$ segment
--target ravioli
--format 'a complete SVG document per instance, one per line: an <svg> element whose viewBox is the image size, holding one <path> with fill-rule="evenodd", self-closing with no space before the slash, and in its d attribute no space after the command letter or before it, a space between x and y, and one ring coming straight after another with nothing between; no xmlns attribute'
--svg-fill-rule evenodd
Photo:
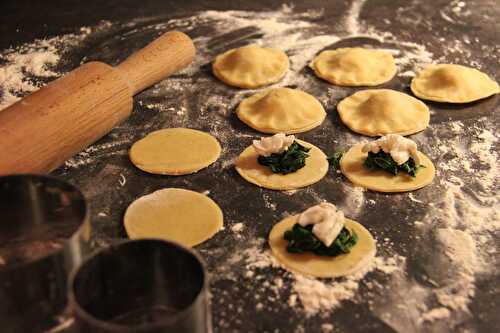
<svg viewBox="0 0 500 333"><path fill-rule="evenodd" d="M326 117L326 113L322 105L316 98L309 94L300 90L287 88L273 88L253 95L243 100L239 105L237 111L237 115L244 123L260 132L267 133L284 133L288 134L304 132L320 125Z"/></svg>
<svg viewBox="0 0 500 333"><path fill-rule="evenodd" d="M228 85L243 88L258 88L279 81L286 73L289 67L289 61L287 56L283 51L273 48L266 48L255 46L247 46L239 48L233 49L221 54L216 57L212 67L215 76Z"/></svg>
<svg viewBox="0 0 500 333"><path fill-rule="evenodd" d="M373 86L382 84L392 79L396 73L397 70L394 59L391 54L386 51L362 48L341 48L334 50L329 50L321 52L312 62L311 66L317 76L333 84L344 86Z"/></svg>
<svg viewBox="0 0 500 333"><path fill-rule="evenodd" d="M430 65L418 73L411 83L411 90L417 97L428 100L440 102L455 103L467 103L475 101L491 96L500 92L499 85L486 74L476 69L460 65L452 64L439 64L435 65Z"/></svg>
<svg viewBox="0 0 500 333"><path fill-rule="evenodd" d="M345 125L355 132L370 136L382 136L388 134L392 134L409 135L423 130L428 126L430 118L430 113L428 107L422 102L415 98L403 93L387 89L374 89L360 91L346 98L339 103L337 107L338 112L341 119Z"/></svg>

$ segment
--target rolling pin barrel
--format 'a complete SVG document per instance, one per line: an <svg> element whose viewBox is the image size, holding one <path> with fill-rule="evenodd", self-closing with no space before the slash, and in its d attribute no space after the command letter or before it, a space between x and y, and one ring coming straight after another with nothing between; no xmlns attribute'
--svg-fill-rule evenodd
<svg viewBox="0 0 500 333"><path fill-rule="evenodd" d="M132 96L186 66L192 61L195 51L191 38L180 32L168 32L131 56L116 68L99 62L91 62L83 65L4 110L0 112L0 175L27 173L47 173L58 167L66 160L108 133L111 129L130 115L133 103Z"/></svg>

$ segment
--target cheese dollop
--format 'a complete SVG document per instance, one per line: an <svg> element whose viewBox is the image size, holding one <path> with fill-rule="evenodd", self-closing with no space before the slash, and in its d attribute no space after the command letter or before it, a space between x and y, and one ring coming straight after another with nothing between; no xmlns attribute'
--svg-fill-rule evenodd
<svg viewBox="0 0 500 333"><path fill-rule="evenodd" d="M420 159L417 153L417 146L415 142L410 139L404 137L400 135L394 134L388 134L374 141L368 143L363 146L362 152L369 152L378 153L382 149L386 153L390 154L393 160L399 165L400 165L408 161L411 156L417 166L420 165Z"/></svg>
<svg viewBox="0 0 500 333"><path fill-rule="evenodd" d="M298 222L302 226L306 226L312 224L314 224L312 231L315 236L328 247L332 244L344 227L345 219L344 215L342 211L337 210L336 206L330 203L321 203L321 204L311 207L306 210L299 215Z"/></svg>
<svg viewBox="0 0 500 333"><path fill-rule="evenodd" d="M253 146L259 155L267 157L274 153L280 154L287 150L290 145L295 141L295 135L290 135L288 136L283 133L278 133L273 136L269 137L265 137L259 140L253 140Z"/></svg>

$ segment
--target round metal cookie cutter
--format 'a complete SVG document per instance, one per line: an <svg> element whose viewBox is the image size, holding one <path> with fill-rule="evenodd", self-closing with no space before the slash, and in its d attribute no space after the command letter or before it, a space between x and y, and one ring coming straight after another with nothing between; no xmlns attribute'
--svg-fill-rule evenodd
<svg viewBox="0 0 500 333"><path fill-rule="evenodd" d="M74 315L76 332L111 333L201 333L211 332L211 316L208 297L208 275L202 258L194 251L174 242L155 239L126 240L101 250L87 259L71 276L69 295L71 309Z"/></svg>
<svg viewBox="0 0 500 333"><path fill-rule="evenodd" d="M54 326L57 322L54 318L61 313L67 304L67 293L68 277L71 271L81 263L83 255L87 251L90 234L90 221L87 205L83 195L76 187L54 177L38 175L14 175L0 177L0 311L1 331L6 333L13 332L39 332Z"/></svg>

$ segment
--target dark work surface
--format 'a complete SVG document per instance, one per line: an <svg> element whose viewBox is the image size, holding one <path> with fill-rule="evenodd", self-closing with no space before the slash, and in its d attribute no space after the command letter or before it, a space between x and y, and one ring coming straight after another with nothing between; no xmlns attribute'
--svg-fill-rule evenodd
<svg viewBox="0 0 500 333"><path fill-rule="evenodd" d="M409 286L431 290L435 287L425 281L430 269L422 260L437 251L426 237L430 231L420 232L411 222L428 218L429 203L440 202L446 189L439 180L414 194L422 203L411 201L407 194L390 195L364 192L362 209L349 211L352 189L346 179L331 172L322 181L292 195L258 188L244 181L227 163L251 143L251 136L260 136L215 103L207 103L211 96L222 96L231 112L245 93L225 86L211 75L209 63L204 61L191 74L181 73L138 95L131 118L95 144L96 149L89 152L92 161L78 167L64 166L52 173L80 187L90 201L94 230L94 246L101 247L125 237L121 222L126 207L137 197L165 187L180 187L200 191L210 190L209 196L223 208L226 229L197 248L205 259L212 277L214 332L320 332L321 323L332 322L336 332L494 332L500 330L500 274L491 267L489 274L477 276L475 293L469 305L470 313L459 313L443 324L433 323L428 326L416 326L413 320L390 320L390 316L401 318L411 317L412 307L381 312L391 302L418 305L419 300L402 302L415 296L403 286L394 287L394 279L379 272L368 273L353 298L330 314L308 318L286 305L290 279L285 276L285 292L275 302L267 300L262 311L256 311L256 298L261 283L243 278L246 269L243 262L232 263L231 256L256 239L265 239L272 225L282 217L284 212L297 213L322 199L333 202L370 230L378 241L378 254L384 257L399 255L407 258L405 280ZM161 0L121 1L40 1L18 0L1 2L0 49L19 45L37 38L45 38L78 31L81 26L94 26L106 19L114 24L107 30L90 36L83 44L64 55L60 70L70 70L83 61L99 60L115 65L134 50L144 45L161 31L176 28L176 24L162 26L170 18L184 18L205 10L273 11L282 8L282 1L165 1ZM498 39L500 32L500 7L497 0L466 1L467 15L459 15L451 10L458 2L442 1L373 0L365 2L359 17L364 27L390 32L400 40L426 46L435 61L473 64L472 58L496 80L500 79ZM221 159L212 166L193 175L175 177L151 175L140 171L131 164L126 153L132 143L150 131L172 126L187 126L211 132L218 138L224 148ZM466 145L477 139L477 127L495 129L499 124L499 97L494 97L462 106L427 102L432 111L430 128L415 137L416 142L430 144L421 148L437 163L450 161L453 156L441 156L433 143L447 145L446 140L457 135L448 131L447 121L462 121L464 130L460 135ZM341 124L335 110L338 100L359 89L335 87L315 78L307 67L299 71L308 81L297 86L320 98L329 115L321 126L298 137L321 147L328 155L350 143L358 137ZM324 9L321 14L305 19L317 24L317 32L312 29L308 33L339 34L340 40L326 48L361 45L399 49L398 42L381 42L366 35L364 30L354 35L338 25L356 2L338 1L295 1L293 13ZM263 36L255 26L218 36L212 25L199 23L188 30L190 37L211 37L204 54L212 57L226 49L255 41ZM167 112L155 112L145 107L149 103L158 103L176 108L182 106L188 114L181 119ZM400 76L382 86L409 93L410 77ZM451 40L470 40L468 52L449 52ZM466 185L474 184L474 178L468 174L442 172L438 178L462 177ZM246 225L242 239L236 239L229 226L242 222ZM271 280L283 276L283 270L267 268L261 273ZM184 90L169 88L169 82L191 80ZM497 250L500 239L499 230L493 230L489 236ZM424 301L430 309L436 306L436 300L429 297ZM118 183L121 174L127 179L123 187ZM413 70L413 63L404 65L406 70ZM84 161L88 156L77 156L76 161ZM385 246L384 238L390 239L391 246ZM370 290L367 283L381 286ZM499 264L498 260L488 263L493 267ZM248 135L234 139L232 134ZM273 296L268 289L263 295ZM449 270L445 265L436 269ZM324 93L333 87L334 93Z"/></svg>

